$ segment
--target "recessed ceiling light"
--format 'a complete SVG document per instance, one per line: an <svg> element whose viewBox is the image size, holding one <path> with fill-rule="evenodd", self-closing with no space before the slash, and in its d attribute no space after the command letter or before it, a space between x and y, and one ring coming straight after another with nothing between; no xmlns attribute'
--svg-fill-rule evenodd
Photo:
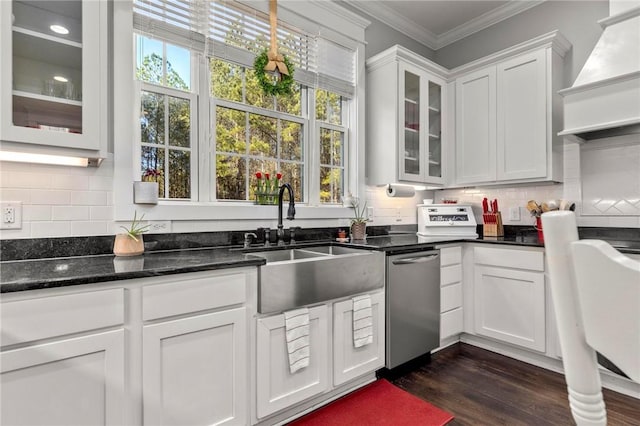
<svg viewBox="0 0 640 426"><path fill-rule="evenodd" d="M64 35L69 34L69 30L65 27L60 25L51 25L50 28L55 33Z"/></svg>
<svg viewBox="0 0 640 426"><path fill-rule="evenodd" d="M68 79L62 76L57 75L53 77L54 79L54 80L65 83L68 82Z"/></svg>

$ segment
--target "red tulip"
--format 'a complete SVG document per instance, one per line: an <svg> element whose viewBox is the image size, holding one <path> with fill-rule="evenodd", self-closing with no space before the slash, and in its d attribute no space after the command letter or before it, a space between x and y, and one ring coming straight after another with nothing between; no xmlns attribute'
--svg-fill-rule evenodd
<svg viewBox="0 0 640 426"><path fill-rule="evenodd" d="M276 176L279 181L282 177L282 173L277 173Z"/></svg>
<svg viewBox="0 0 640 426"><path fill-rule="evenodd" d="M262 179L262 173L260 172L256 172L256 178L258 179Z"/></svg>
<svg viewBox="0 0 640 426"><path fill-rule="evenodd" d="M269 173L265 173L265 176L267 180L270 179L270 174Z"/></svg>

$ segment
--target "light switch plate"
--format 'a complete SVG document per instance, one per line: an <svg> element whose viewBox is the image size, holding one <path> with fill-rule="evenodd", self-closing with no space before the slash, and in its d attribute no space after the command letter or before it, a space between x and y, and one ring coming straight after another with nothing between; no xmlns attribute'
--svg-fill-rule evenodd
<svg viewBox="0 0 640 426"><path fill-rule="evenodd" d="M520 207L518 206L516 207L510 207L509 210L509 220L513 222L517 222L521 220Z"/></svg>

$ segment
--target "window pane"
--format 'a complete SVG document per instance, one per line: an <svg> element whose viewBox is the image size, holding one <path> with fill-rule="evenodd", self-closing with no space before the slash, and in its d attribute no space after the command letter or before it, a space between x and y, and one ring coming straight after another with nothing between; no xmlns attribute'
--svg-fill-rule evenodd
<svg viewBox="0 0 640 426"><path fill-rule="evenodd" d="M236 110L220 107L216 107L216 148L217 152L246 153L246 113Z"/></svg>
<svg viewBox="0 0 640 426"><path fill-rule="evenodd" d="M177 89L188 90L190 89L191 60L189 50L181 47L175 46L170 44L166 44L167 62L167 86L172 87Z"/></svg>
<svg viewBox="0 0 640 426"><path fill-rule="evenodd" d="M284 120L281 120L281 146L280 159L301 161L303 148L302 147L303 136L302 135L302 125L298 123Z"/></svg>
<svg viewBox="0 0 640 426"><path fill-rule="evenodd" d="M253 70L247 68L246 73L246 104L273 110L274 108L274 97L264 93Z"/></svg>
<svg viewBox="0 0 640 426"><path fill-rule="evenodd" d="M169 150L169 168L170 172L169 177L169 198L190 198L191 183L190 172L190 152L178 150Z"/></svg>
<svg viewBox="0 0 640 426"><path fill-rule="evenodd" d="M278 182L274 182L272 179L276 176L277 171L277 164L275 159L249 159L249 200L255 200L255 194L257 191L258 184L260 184L260 192L268 192L277 190ZM256 177L257 171L261 173L263 177L260 182ZM266 174L269 174L269 182L266 181Z"/></svg>
<svg viewBox="0 0 640 426"><path fill-rule="evenodd" d="M320 201L323 203L339 203L342 197L343 170L340 168L321 167L320 172Z"/></svg>
<svg viewBox="0 0 640 426"><path fill-rule="evenodd" d="M316 119L323 121L327 121L328 114L327 107L327 100L328 92L321 89L316 89Z"/></svg>
<svg viewBox="0 0 640 426"><path fill-rule="evenodd" d="M302 116L301 101L301 86L297 83L292 83L292 94L284 96L282 95L276 96L277 111L288 113L293 115Z"/></svg>
<svg viewBox="0 0 640 426"><path fill-rule="evenodd" d="M327 97L328 105L328 120L330 123L339 125L342 124L342 97L334 93L329 92Z"/></svg>
<svg viewBox="0 0 640 426"><path fill-rule="evenodd" d="M156 170L160 175L156 180L159 184L159 198L165 198L164 186L165 166L165 152L164 148L158 148L154 147L142 146L141 153L141 171L140 176L141 178L148 169Z"/></svg>
<svg viewBox="0 0 640 426"><path fill-rule="evenodd" d="M190 147L190 101L187 99L178 98L170 96L168 97L169 107L169 144L173 146L184 147Z"/></svg>
<svg viewBox="0 0 640 426"><path fill-rule="evenodd" d="M220 98L239 102L243 102L242 93L242 67L217 59L210 59L211 81L211 91L213 96Z"/></svg>
<svg viewBox="0 0 640 426"><path fill-rule="evenodd" d="M238 156L234 156L216 155L216 171L217 175L216 184L216 195L217 199L235 200L246 200L246 160Z"/></svg>
<svg viewBox="0 0 640 426"><path fill-rule="evenodd" d="M165 111L164 99L164 95L148 92L142 92L141 97L141 113L140 117L141 133L141 141L145 143L164 144L165 126L164 109Z"/></svg>
<svg viewBox="0 0 640 426"><path fill-rule="evenodd" d="M321 128L320 131L320 145L321 149L320 156L320 163L327 165L342 165L342 160L344 144L343 140L344 136L343 132Z"/></svg>
<svg viewBox="0 0 640 426"><path fill-rule="evenodd" d="M275 158L277 155L277 121L275 118L271 118L256 114L249 114L250 132L250 153L254 155L263 155Z"/></svg>
<svg viewBox="0 0 640 426"><path fill-rule="evenodd" d="M303 168L302 164L294 163L286 163L282 162L281 165L281 171L283 175L281 182L282 184L286 183L290 183L294 191L295 197L295 202L302 202L303 198Z"/></svg>
<svg viewBox="0 0 640 426"><path fill-rule="evenodd" d="M137 65L136 74L138 79L148 82L162 84L163 78L163 51L162 42L158 40L154 40L149 38L137 35L136 38L137 44L136 59Z"/></svg>

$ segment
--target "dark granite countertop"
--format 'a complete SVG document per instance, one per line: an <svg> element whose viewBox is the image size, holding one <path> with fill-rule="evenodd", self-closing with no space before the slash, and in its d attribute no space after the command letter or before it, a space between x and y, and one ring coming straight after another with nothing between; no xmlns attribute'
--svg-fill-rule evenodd
<svg viewBox="0 0 640 426"><path fill-rule="evenodd" d="M0 262L0 293L4 293L147 277L210 270L249 266L257 266L265 264L265 259L250 255L250 251L264 250L264 246L255 246L245 253L237 245L224 247L178 248L171 250L147 251L143 256L129 257L115 257L110 254L64 257ZM339 243L326 238L326 234L314 234L317 239L296 243L295 248L323 244L335 244L358 248L385 251L388 255L432 248L439 245L459 242L534 247L545 247L538 239L536 232L513 227L504 237L487 237L475 239L453 239L445 241L431 241L418 237L414 231L389 232L385 235L375 235L362 242ZM605 233L601 230L592 229L580 234L580 238L593 238L606 240L622 253L633 254L640 254L640 243L634 229L631 233L621 231ZM273 245L269 249L279 249L280 247Z"/></svg>
<svg viewBox="0 0 640 426"><path fill-rule="evenodd" d="M112 255L83 256L34 260L0 262L0 293L86 284L191 272L249 266L257 266L265 263L264 259L225 248L178 250L160 252L148 252L141 256L127 257L116 257Z"/></svg>

